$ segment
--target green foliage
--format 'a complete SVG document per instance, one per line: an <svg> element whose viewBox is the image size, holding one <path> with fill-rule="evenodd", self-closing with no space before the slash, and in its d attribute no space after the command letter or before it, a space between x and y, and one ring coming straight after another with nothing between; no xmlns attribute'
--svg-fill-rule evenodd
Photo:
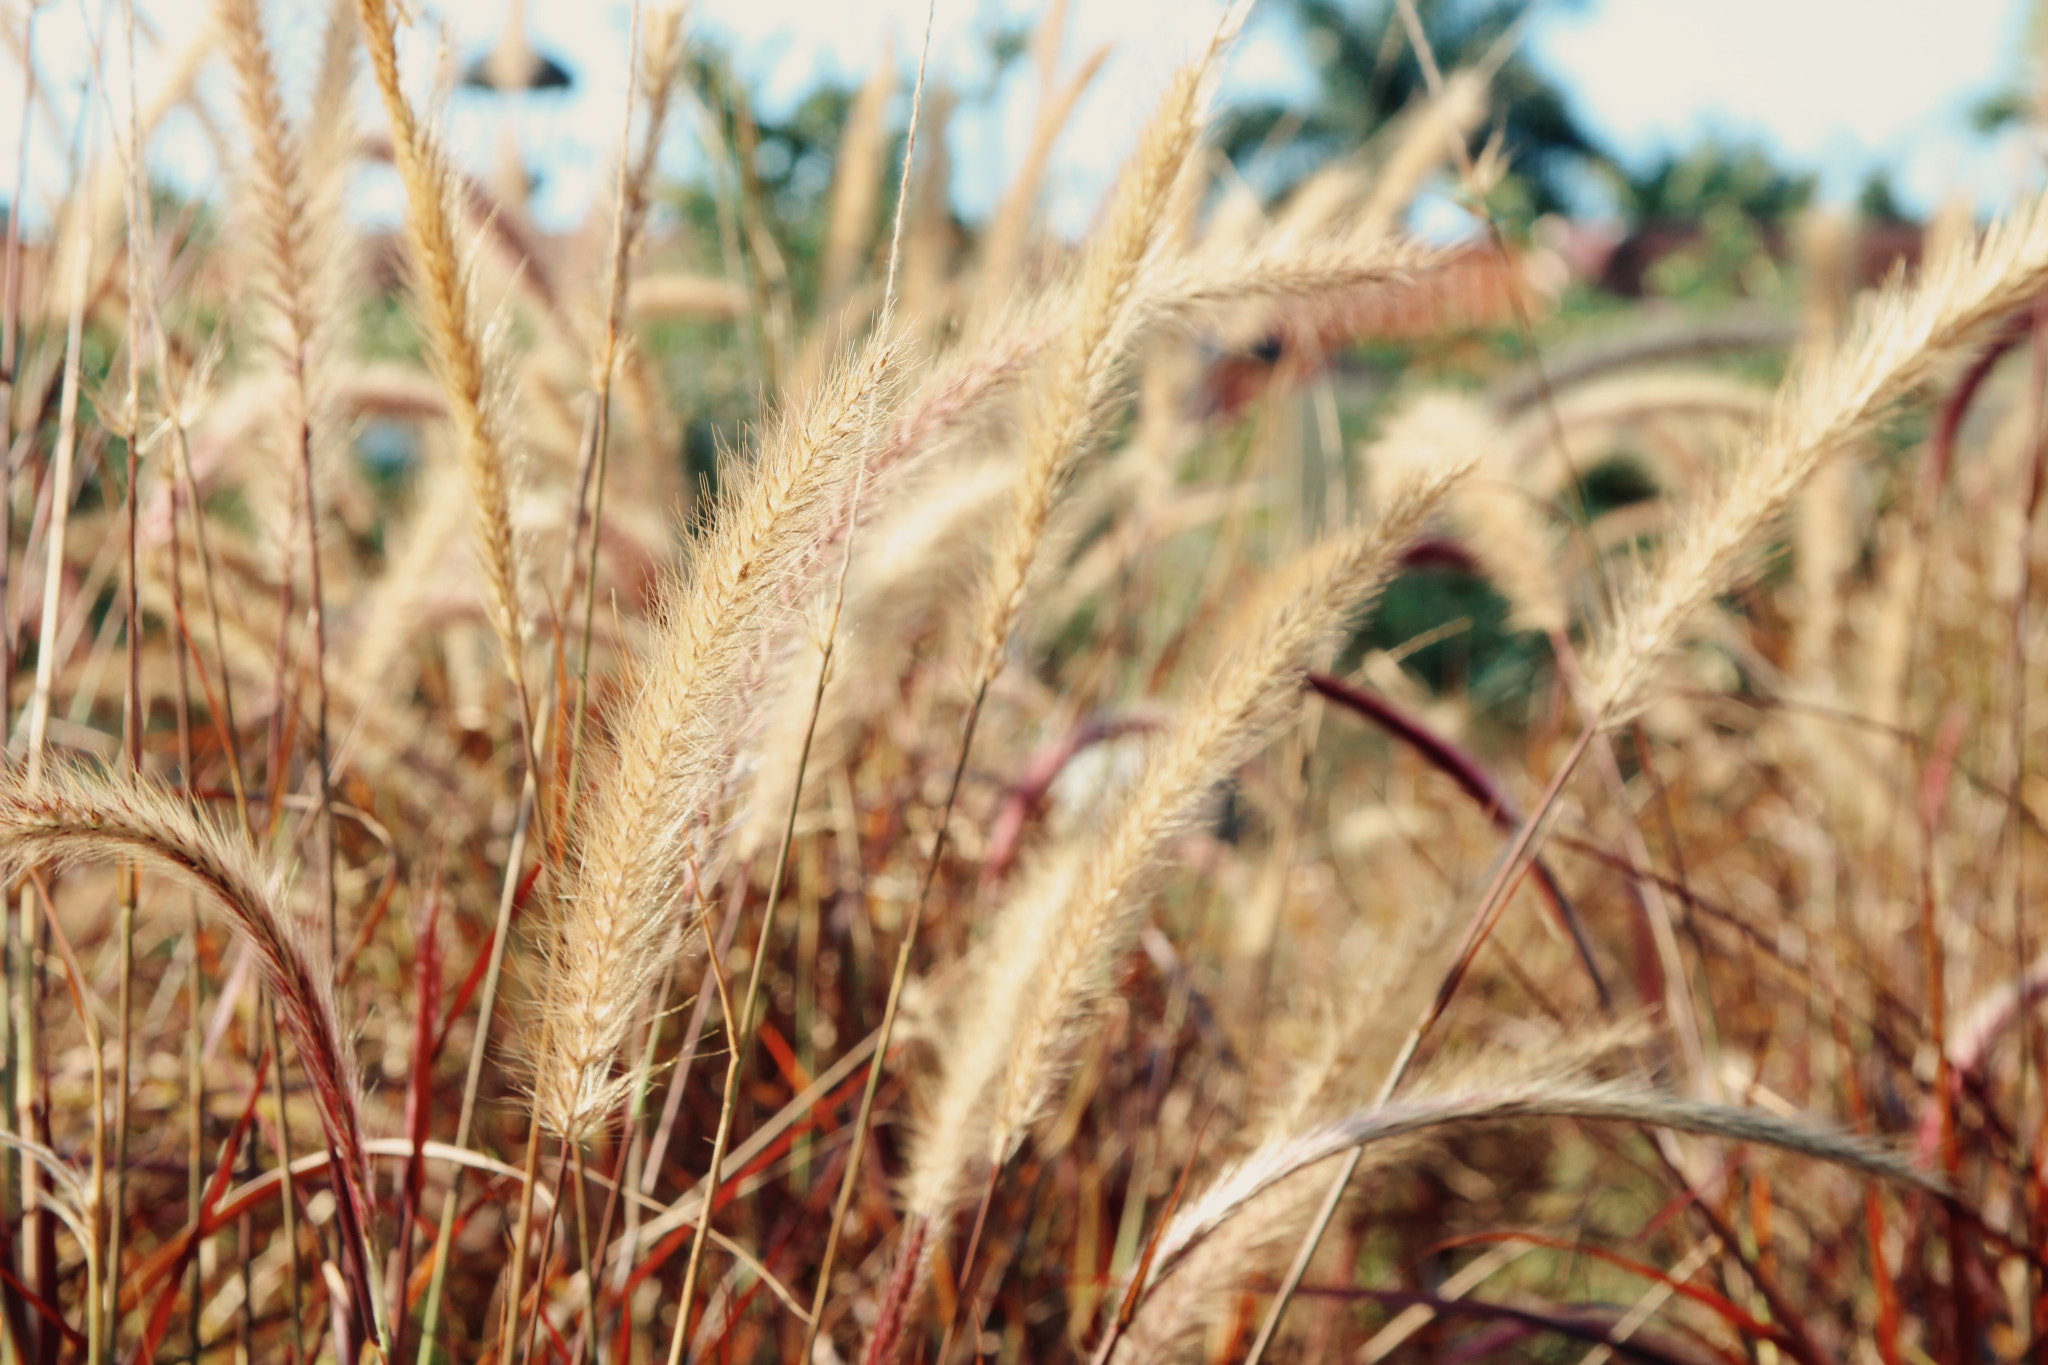
<svg viewBox="0 0 2048 1365"><path fill-rule="evenodd" d="M1810 203L1815 186L1815 177L1785 172L1756 144L1731 145L1711 138L1681 153L1667 153L1643 174L1624 177L1620 187L1623 210L1638 224L1698 220L1717 209L1731 209L1761 225L1779 224Z"/></svg>
<svg viewBox="0 0 2048 1365"><path fill-rule="evenodd" d="M2025 119L2029 104L2026 92L2016 89L2008 89L1982 99L1970 109L1971 126L1980 133L1993 133Z"/></svg>
<svg viewBox="0 0 2048 1365"><path fill-rule="evenodd" d="M1899 202L1889 176L1884 171L1873 171L1866 179L1858 195L1857 212L1864 221L1875 223L1906 223L1912 221L1912 217Z"/></svg>
<svg viewBox="0 0 2048 1365"><path fill-rule="evenodd" d="M1270 104L1244 106L1226 116L1220 137L1224 149L1241 164L1293 130L1270 158L1281 182L1292 181L1332 156L1351 152L1427 91L1394 5L1386 0L1285 0L1276 7L1300 33L1302 48L1317 76L1316 95L1305 110ZM1533 0L1418 0L1417 10L1440 67L1446 70L1499 63L1489 87L1493 112L1504 152L1526 186L1530 215L1559 211L1569 202L1571 177L1612 163L1574 113L1564 92L1522 52L1515 39Z"/></svg>

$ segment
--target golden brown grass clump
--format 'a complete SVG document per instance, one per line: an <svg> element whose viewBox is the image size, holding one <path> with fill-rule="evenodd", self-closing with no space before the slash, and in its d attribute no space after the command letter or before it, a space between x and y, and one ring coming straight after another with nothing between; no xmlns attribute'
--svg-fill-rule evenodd
<svg viewBox="0 0 2048 1365"><path fill-rule="evenodd" d="M1497 65L1443 74L1392 31L1382 62L1423 61L1428 98L1267 203L1208 144L1209 105L1244 12L1171 77L1090 230L1069 243L1040 226L1062 132L1108 55L1063 52L1067 5L1050 4L1031 45L1039 106L997 211L963 225L947 200L946 95L888 53L849 100L807 220L761 148L776 134L673 7L634 16L617 160L585 225L554 233L468 174L400 62L427 34L392 0L341 0L308 25L225 0L164 89L135 98L104 59L116 144L89 128L64 212L10 220L0 301L0 700L12 740L0 769L0 1365L139 1360L358 1362L1315 1361L1574 1355L1664 1362L2032 1359L2048 1335L2044 948L2033 916L2048 818L2040 640L2048 203L1927 230L1916 261L1859 296L1860 227L1818 216L1745 266L1746 307L1645 310L1570 275L1571 232L1492 218L1517 168L1486 142ZM232 103L221 205L145 192L170 110L200 111L216 67ZM1417 194L1449 172L1481 221L1467 246L1425 246L1401 231ZM370 159L396 169L405 228L387 241L343 201ZM705 143L706 176L671 178L682 125ZM515 22L492 71L543 72ZM351 118L360 56L382 115Z"/></svg>

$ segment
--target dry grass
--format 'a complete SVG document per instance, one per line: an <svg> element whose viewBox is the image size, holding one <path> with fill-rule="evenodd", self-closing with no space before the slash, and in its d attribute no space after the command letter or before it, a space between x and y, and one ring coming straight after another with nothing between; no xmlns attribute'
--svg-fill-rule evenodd
<svg viewBox="0 0 2048 1365"><path fill-rule="evenodd" d="M1065 60L1058 3L1033 42L1040 109L1000 209L977 231L950 220L935 125L893 166L904 74L885 60L851 102L809 272L793 272L751 171L709 190L716 240L693 239L660 153L687 113L743 172L756 130L733 93L688 89L681 13L641 15L615 173L584 231L547 238L457 170L398 61L411 21L389 0L335 4L302 31L220 0L216 28L133 120L143 141L216 65L235 93L229 233L192 232L186 206L134 197L121 232L103 146L51 228L9 238L0 602L10 747L1 776L0 1360L697 1361L1013 1361L1460 1358L1580 1350L1662 1362L2031 1359L2048 1333L2044 952L2031 916L2048 816L2038 709L2048 205L2020 204L1982 235L1945 225L1917 269L1852 299L1853 225L1814 219L1799 233L1786 315L1586 339L1545 311L1541 247L1426 248L1397 230L1420 187L1447 168L1487 190L1488 72L1458 72L1381 138L1266 205L1217 169L1203 136L1240 11L1173 77L1086 237L1048 238L1037 217L1057 138L1104 55ZM344 190L369 155L389 155L406 195L404 243L359 242ZM681 431L722 437L714 478L692 491ZM366 64L384 121L363 140L347 114ZM303 98L277 77L299 42L319 48ZM363 456L393 430L409 450L395 482ZM372 350L365 299L407 343ZM1499 359L1506 332L1553 380Z"/></svg>

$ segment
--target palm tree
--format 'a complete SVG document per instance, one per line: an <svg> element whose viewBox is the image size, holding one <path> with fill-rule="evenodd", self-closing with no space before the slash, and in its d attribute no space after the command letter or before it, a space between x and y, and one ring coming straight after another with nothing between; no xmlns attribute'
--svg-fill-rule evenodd
<svg viewBox="0 0 2048 1365"><path fill-rule="evenodd" d="M1408 49L1405 30L1391 0L1281 0L1273 7L1298 31L1302 46L1316 72L1319 89L1306 110L1274 104L1240 106L1227 121L1222 145L1234 159L1266 182L1294 180L1327 158L1356 148L1426 90L1421 68ZM1491 83L1492 111L1512 167L1528 187L1532 212L1555 212L1571 202L1571 178L1613 163L1575 115L1564 92L1517 48L1513 31L1532 7L1533 0L1417 0L1416 8L1439 65L1446 71L1463 66L1499 63Z"/></svg>

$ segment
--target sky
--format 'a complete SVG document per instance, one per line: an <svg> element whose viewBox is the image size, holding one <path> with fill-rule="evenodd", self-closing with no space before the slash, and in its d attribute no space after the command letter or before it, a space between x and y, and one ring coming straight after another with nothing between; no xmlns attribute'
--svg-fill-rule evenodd
<svg viewBox="0 0 2048 1365"><path fill-rule="evenodd" d="M1969 128L1970 106L1995 91L2032 85L2026 4L2008 0L1603 0L1583 7L1558 9L1531 29L1530 52L1541 65L1561 76L1591 124L1623 157L1637 163L1710 132L1761 141L1788 164L1820 173L1823 199L1850 202L1872 168L1890 167L1905 199L1927 208L1958 191L1985 203L2004 202L2027 176L2040 151L2015 137L1994 144Z"/></svg>
<svg viewBox="0 0 2048 1365"><path fill-rule="evenodd" d="M2026 0L1553 0L1540 6L1525 35L1530 56L1559 80L1584 122L1635 165L1709 134L1759 141L1788 167L1818 172L1823 200L1848 203L1873 169L1888 168L1907 205L1924 211L1958 193L1987 210L2038 181L2039 149L2020 133L1989 140L1969 129L1968 111L1980 99L2029 80ZM1221 9L1219 0L1075 0L1064 47L1068 64L1106 43L1112 55L1066 132L1050 183L1052 221L1071 231L1083 224L1171 70L1205 41ZM540 176L535 215L549 227L573 224L600 191L619 136L629 0L526 0L532 40L579 76L572 94L527 97L514 122ZM929 0L695 0L690 24L727 45L766 111L784 110L819 78L857 83L886 55L907 73L915 64ZM1028 138L1037 92L1025 64L991 90L986 37L1000 26L1029 23L1039 0L935 0L930 75L967 96L949 131L956 205L970 220L989 210ZM408 78L425 93L444 54L464 63L488 48L506 22L508 0L413 0L423 22L407 35ZM34 32L39 67L62 109L77 108L101 16L120 12L106 0L43 0ZM1221 98L1302 99L1313 87L1288 26L1273 9L1257 13L1233 56ZM179 49L203 35L207 0L140 0L141 12L161 42L138 42L137 80L145 105ZM158 165L197 190L217 185L219 171L196 119L170 119L152 150ZM320 0L265 0L291 91L316 48ZM488 167L499 135L494 97L457 93L447 109L449 140L469 165ZM30 144L28 214L62 188L71 146L40 119ZM0 62L0 169L11 183L23 96L17 65ZM700 155L686 129L668 141L666 166L687 175ZM371 183L364 192L367 213L395 214L396 187ZM116 34L105 49L119 89L127 74ZM230 127L227 80L204 83ZM21 0L6 0L6 22L19 32Z"/></svg>

